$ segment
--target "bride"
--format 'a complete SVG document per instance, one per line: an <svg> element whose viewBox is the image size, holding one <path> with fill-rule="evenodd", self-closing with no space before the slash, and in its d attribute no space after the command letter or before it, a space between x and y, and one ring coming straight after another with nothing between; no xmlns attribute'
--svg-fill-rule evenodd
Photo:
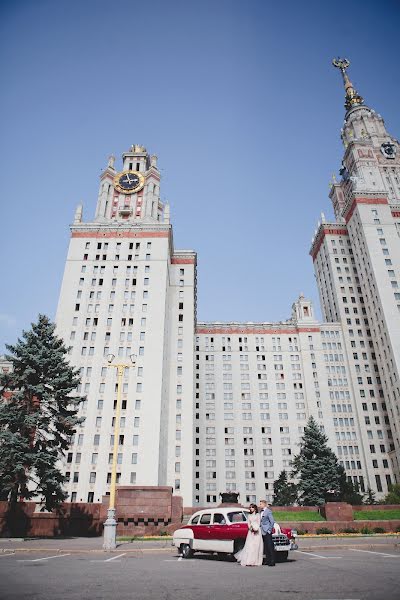
<svg viewBox="0 0 400 600"><path fill-rule="evenodd" d="M248 529L249 529L243 549L236 553L235 557L242 566L261 566L263 561L263 540L260 528L260 516L258 513L258 507L254 504L250 504L249 508L250 512L248 519Z"/></svg>

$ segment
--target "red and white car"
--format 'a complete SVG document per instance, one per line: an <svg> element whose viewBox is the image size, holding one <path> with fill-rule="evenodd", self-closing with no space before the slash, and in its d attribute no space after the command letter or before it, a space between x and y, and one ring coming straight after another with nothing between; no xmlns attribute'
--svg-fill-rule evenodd
<svg viewBox="0 0 400 600"><path fill-rule="evenodd" d="M233 554L240 550L244 545L248 530L247 521L249 510L244 508L229 506L202 510L194 513L187 524L174 532L173 537L173 544L184 558L191 558L195 552L202 552L224 554ZM277 560L286 560L290 551L298 548L296 541L297 531L287 528L282 528L275 522L273 538L276 556Z"/></svg>

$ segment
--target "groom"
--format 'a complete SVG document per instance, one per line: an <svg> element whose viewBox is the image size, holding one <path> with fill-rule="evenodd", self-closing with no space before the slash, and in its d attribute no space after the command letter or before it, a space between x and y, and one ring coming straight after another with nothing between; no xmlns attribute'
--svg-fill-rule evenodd
<svg viewBox="0 0 400 600"><path fill-rule="evenodd" d="M265 500L260 500L259 506L260 510L261 526L264 548L264 552L266 557L266 564L269 566L275 566L274 543L273 544L272 532L274 525L274 520L272 512L270 509L270 507Z"/></svg>

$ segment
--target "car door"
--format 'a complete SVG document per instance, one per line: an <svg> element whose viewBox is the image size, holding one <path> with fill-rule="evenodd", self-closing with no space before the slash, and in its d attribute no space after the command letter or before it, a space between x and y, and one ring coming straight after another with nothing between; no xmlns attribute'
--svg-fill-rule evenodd
<svg viewBox="0 0 400 600"><path fill-rule="evenodd" d="M229 527L230 539L237 540L245 540L248 532L247 515L249 511L240 510L236 509L226 513L230 523L231 523Z"/></svg>
<svg viewBox="0 0 400 600"><path fill-rule="evenodd" d="M193 548L201 550L208 550L210 542L210 529L212 518L211 513L206 512L201 515L197 524L194 531L194 541Z"/></svg>
<svg viewBox="0 0 400 600"><path fill-rule="evenodd" d="M225 553L233 552L233 541L231 536L230 527L231 527L224 513L220 512L214 512L212 522L210 528L210 549L216 552Z"/></svg>
<svg viewBox="0 0 400 600"><path fill-rule="evenodd" d="M213 514L212 523L210 527L210 539L215 540L224 540L229 539L229 526L226 519L225 514L217 512Z"/></svg>

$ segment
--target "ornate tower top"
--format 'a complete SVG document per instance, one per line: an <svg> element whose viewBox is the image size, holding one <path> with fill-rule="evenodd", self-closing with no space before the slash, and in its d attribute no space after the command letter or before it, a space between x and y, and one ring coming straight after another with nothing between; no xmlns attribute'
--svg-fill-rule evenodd
<svg viewBox="0 0 400 600"><path fill-rule="evenodd" d="M342 74L345 89L346 93L346 98L344 106L348 111L354 107L362 105L364 101L362 97L358 93L351 82L347 74L346 69L350 66L350 61L345 58L337 58L332 60L333 67L339 68Z"/></svg>

